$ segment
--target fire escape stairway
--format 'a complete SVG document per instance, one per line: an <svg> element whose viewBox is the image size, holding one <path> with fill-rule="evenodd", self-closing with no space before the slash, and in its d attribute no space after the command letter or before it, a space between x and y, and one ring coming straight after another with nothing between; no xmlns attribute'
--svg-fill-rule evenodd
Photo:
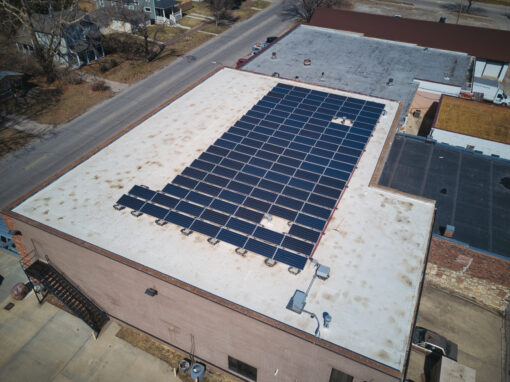
<svg viewBox="0 0 510 382"><path fill-rule="evenodd" d="M77 316L83 320L97 335L109 319L105 313L95 305L73 285L60 273L49 264L38 260L25 269L26 275L37 280L52 294L57 298Z"/></svg>

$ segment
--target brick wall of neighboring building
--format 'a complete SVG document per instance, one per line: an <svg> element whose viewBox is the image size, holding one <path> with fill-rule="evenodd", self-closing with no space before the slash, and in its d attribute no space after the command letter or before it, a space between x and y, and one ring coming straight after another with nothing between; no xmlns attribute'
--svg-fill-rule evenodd
<svg viewBox="0 0 510 382"><path fill-rule="evenodd" d="M510 261L485 254L467 247L461 244L453 242L434 236L432 239L429 257L429 264L427 269L426 280L433 285L445 289L474 301L490 309L503 313L508 305L510 298Z"/></svg>

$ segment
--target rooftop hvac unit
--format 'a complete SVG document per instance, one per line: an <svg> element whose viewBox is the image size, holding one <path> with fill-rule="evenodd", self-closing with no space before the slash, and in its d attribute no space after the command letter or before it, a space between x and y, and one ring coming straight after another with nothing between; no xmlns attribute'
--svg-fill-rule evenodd
<svg viewBox="0 0 510 382"><path fill-rule="evenodd" d="M293 296L289 301L287 305L287 309L291 310L299 314L301 314L305 306L306 302L306 296L305 292L298 290L296 290Z"/></svg>

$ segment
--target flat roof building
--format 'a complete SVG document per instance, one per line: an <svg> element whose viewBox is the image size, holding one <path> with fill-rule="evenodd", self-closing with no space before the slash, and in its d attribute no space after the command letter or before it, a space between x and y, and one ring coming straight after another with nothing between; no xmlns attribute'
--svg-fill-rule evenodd
<svg viewBox="0 0 510 382"><path fill-rule="evenodd" d="M328 381L332 375L351 375L357 380L397 381L403 378L422 283L434 215L434 202L376 186L378 177L395 129L400 104L396 102L294 81L224 68L147 118L53 178L2 213L9 228L21 232L15 239L22 258L47 259L106 313L194 355L210 364L251 380L301 380Z"/></svg>
<svg viewBox="0 0 510 382"><path fill-rule="evenodd" d="M510 31L476 27L455 24L434 22L429 21L356 12L325 8L316 8L309 25L359 33L367 37L403 42L425 47L458 52L463 52L481 59L509 63L510 59L510 50L506 48L510 39Z"/></svg>
<svg viewBox="0 0 510 382"><path fill-rule="evenodd" d="M430 133L431 137L440 142L473 150L488 155L493 155L510 160L510 108L501 105L479 102L458 98L443 96L440 101L435 122Z"/></svg>
<svg viewBox="0 0 510 382"><path fill-rule="evenodd" d="M503 256L507 259L510 257L510 229L507 223L510 215L510 161L477 153L472 150L452 146L424 138L397 134L380 179L380 184L405 192L436 200L437 212L434 227L434 234L443 236L448 225L455 228L450 237L471 247Z"/></svg>
<svg viewBox="0 0 510 382"><path fill-rule="evenodd" d="M304 25L300 25L246 63L241 69L317 84L322 84L335 88L403 102L402 122L417 90L458 96L462 90L470 90L470 68L474 63L474 58L464 53L460 53L421 47L412 44L378 39L336 30Z"/></svg>

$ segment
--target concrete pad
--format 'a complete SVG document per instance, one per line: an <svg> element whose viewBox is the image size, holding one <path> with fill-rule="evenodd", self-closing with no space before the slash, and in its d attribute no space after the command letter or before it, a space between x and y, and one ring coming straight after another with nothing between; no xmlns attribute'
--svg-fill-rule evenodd
<svg viewBox="0 0 510 382"><path fill-rule="evenodd" d="M33 294L21 301L14 301L15 305L10 311L0 309L0 382L39 381L68 382L111 381L162 381L179 382L180 380L173 376L173 369L166 363L135 347L115 336L120 326L112 321L107 325L96 341L93 337L91 329L80 319L48 303L40 305ZM11 301L10 298L3 301L4 305Z"/></svg>
<svg viewBox="0 0 510 382"><path fill-rule="evenodd" d="M40 306L35 297L32 295L27 297L22 301L16 301L9 298L3 301L0 311L0 342L2 350L0 353L0 370L4 367L17 352L30 341L47 322L58 312L57 308L48 304ZM9 312L3 308L9 302L13 302L15 305Z"/></svg>
<svg viewBox="0 0 510 382"><path fill-rule="evenodd" d="M66 366L60 374L74 382L115 380L134 381L148 380L153 381L180 381L177 378L173 379L173 369L166 363L135 347L115 336L121 326L111 321L106 329L101 334L97 341L91 340L75 354L74 358Z"/></svg>
<svg viewBox="0 0 510 382"><path fill-rule="evenodd" d="M91 336L87 326L80 320L75 317L70 315L63 311L59 311L48 320L44 326L10 358L9 362L0 369L0 380L5 381L18 381L51 380L73 357L76 352Z"/></svg>

